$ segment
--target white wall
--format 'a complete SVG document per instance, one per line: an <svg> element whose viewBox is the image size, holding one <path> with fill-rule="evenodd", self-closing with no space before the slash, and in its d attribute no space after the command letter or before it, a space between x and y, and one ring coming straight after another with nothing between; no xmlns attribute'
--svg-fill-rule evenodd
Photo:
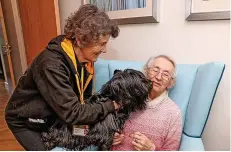
<svg viewBox="0 0 231 152"><path fill-rule="evenodd" d="M230 39L229 34L230 32L229 21L193 21L189 22L185 21L185 0L161 0L161 19L160 23L148 24L126 25L120 26L121 31L119 37L109 42L108 53L103 55L103 58L108 59L124 60L145 61L152 55L162 54L166 54L174 58L178 64L184 64L188 63L193 64L204 63L212 61L219 61L226 64L226 69L224 75L217 92L205 130L202 137L206 150L230 150L230 84L230 64L229 49ZM59 0L60 6L61 27L63 27L65 18L73 11L79 7L81 1L71 0Z"/></svg>
<svg viewBox="0 0 231 152"><path fill-rule="evenodd" d="M81 1L83 0L60 0L58 1L59 3L60 18L61 22L61 30L62 34L64 32L64 28L66 20L71 13L77 10L78 10L78 9L81 4Z"/></svg>

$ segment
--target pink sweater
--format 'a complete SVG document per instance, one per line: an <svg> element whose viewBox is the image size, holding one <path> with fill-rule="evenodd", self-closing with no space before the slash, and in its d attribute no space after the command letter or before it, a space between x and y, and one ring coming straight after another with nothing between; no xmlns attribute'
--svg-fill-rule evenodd
<svg viewBox="0 0 231 152"><path fill-rule="evenodd" d="M132 144L131 145L132 139L128 136L132 133L138 131L147 136L156 146L156 150L160 151L164 151L173 150L175 151L179 149L180 142L182 131L182 119L181 112L179 108L176 103L175 103L168 97L168 93L164 91L164 93L155 99L151 101L147 102L147 109L143 111L139 111L132 113L130 119L125 123L125 127L123 131L125 135L124 142L118 145L112 147L112 151L130 151L134 150Z"/></svg>

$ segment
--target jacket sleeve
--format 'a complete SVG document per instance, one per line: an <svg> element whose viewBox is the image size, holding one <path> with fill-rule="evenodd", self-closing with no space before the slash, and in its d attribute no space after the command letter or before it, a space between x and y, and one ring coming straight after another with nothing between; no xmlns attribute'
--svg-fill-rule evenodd
<svg viewBox="0 0 231 152"><path fill-rule="evenodd" d="M37 66L36 70L36 74L33 76L38 89L45 100L49 105L57 114L60 118L66 122L74 125L78 124L79 125L84 125L93 124L102 119L109 113L114 111L114 105L112 101L108 101L104 103L83 104L83 106L79 101L77 96L72 88L70 83L67 69L64 65L54 66L50 66L55 63L44 63Z"/></svg>

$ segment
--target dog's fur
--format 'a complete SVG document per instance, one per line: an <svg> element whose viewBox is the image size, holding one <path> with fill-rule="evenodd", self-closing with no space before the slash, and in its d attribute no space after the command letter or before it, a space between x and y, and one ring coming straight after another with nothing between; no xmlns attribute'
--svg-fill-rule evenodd
<svg viewBox="0 0 231 152"><path fill-rule="evenodd" d="M72 130L71 126L68 126L64 121L58 120L55 123L48 131L42 133L42 139L45 144L46 148L49 150L57 146L65 148L69 150L82 150L91 145L97 146L102 150L109 150L113 142L114 133L122 130L125 122L128 118L130 113L135 111L144 109L146 106L145 101L152 86L150 81L146 79L144 75L140 72L135 70L127 69L123 71L119 70L115 70L113 78L106 83L102 88L99 94L94 95L89 99L89 103L105 102L109 99L116 102L121 105L122 105L120 109L113 113L108 114L104 119L93 125L89 125L89 132L85 137L77 136L72 135Z"/></svg>

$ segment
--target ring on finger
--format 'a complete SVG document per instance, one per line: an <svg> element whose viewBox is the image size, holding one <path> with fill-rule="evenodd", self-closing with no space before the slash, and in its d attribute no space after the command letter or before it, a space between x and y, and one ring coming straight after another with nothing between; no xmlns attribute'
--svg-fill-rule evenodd
<svg viewBox="0 0 231 152"><path fill-rule="evenodd" d="M135 137L134 142L138 143L138 141Z"/></svg>

